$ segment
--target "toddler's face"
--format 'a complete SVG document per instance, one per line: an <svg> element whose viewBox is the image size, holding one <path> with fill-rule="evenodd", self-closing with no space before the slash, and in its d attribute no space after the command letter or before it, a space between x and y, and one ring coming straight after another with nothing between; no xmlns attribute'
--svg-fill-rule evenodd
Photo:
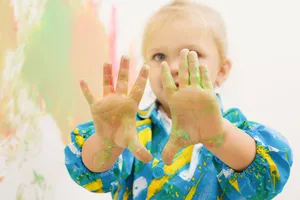
<svg viewBox="0 0 300 200"><path fill-rule="evenodd" d="M216 80L219 76L220 62L220 58L216 44L211 34L206 29L202 23L195 23L195 21L199 22L199 20L181 19L166 23L160 29L155 31L148 40L146 48L145 63L150 66L150 71L149 78L152 89L159 101L167 106L166 96L163 93L162 85L160 77L161 71L161 67L160 65L162 61L167 61L169 65L171 73L175 83L178 88L178 70L180 59L180 51L185 48L197 52L200 64L206 65L210 72L212 82L216 87Z"/></svg>

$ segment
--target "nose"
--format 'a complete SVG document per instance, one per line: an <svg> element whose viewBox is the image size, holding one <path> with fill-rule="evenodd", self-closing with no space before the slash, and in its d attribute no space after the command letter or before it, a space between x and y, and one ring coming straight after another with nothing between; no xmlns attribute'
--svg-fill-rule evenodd
<svg viewBox="0 0 300 200"><path fill-rule="evenodd" d="M178 75L179 66L180 58L178 57L175 58L169 61L168 62L171 74L172 74L173 78L174 78L176 79Z"/></svg>

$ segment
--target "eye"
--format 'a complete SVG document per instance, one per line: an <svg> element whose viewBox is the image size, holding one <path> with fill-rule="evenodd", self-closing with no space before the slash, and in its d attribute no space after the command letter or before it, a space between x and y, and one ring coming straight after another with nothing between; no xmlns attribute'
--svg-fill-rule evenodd
<svg viewBox="0 0 300 200"><path fill-rule="evenodd" d="M203 57L202 54L195 50L190 50L195 52L196 52L196 53L198 57L199 58Z"/></svg>
<svg viewBox="0 0 300 200"><path fill-rule="evenodd" d="M165 55L161 53L156 53L158 54L153 55L152 59L156 60L157 61L161 61L165 59L167 57Z"/></svg>

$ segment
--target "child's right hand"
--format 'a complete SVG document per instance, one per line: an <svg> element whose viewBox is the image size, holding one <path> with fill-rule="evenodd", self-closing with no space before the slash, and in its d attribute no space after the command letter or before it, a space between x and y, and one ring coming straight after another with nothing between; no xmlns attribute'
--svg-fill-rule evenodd
<svg viewBox="0 0 300 200"><path fill-rule="evenodd" d="M148 76L149 67L145 65L143 66L137 79L130 93L128 95L128 83L129 63L129 59L125 57L122 57L118 78L116 85L116 90L113 85L112 65L109 63L105 63L103 67L103 98L99 99L95 99L84 80L80 82L81 88L84 95L90 106L91 113L93 118L96 131L96 133L100 139L98 145L102 146L100 152L99 150L98 155L94 155L94 159L98 158L102 164L99 165L105 165L112 156L118 152L118 154L127 148L132 152L135 157L143 162L148 162L152 160L152 156L138 139L138 136L136 128L136 113L145 88Z"/></svg>

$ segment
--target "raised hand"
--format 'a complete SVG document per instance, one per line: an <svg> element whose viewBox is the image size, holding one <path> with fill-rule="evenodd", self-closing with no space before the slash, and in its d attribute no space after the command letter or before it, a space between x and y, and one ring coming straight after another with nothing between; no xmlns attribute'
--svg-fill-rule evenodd
<svg viewBox="0 0 300 200"><path fill-rule="evenodd" d="M185 49L181 51L179 71L179 88L177 88L171 75L167 62L162 62L162 82L164 91L167 97L171 112L172 122L172 127L170 137L162 153L162 158L165 164L170 165L174 156L178 150L186 146L201 143L217 146L222 144L223 138L223 133L222 116L216 95L214 93L208 70L206 66L200 66L196 52Z"/></svg>
<svg viewBox="0 0 300 200"><path fill-rule="evenodd" d="M112 67L111 63L105 63L103 67L103 98L95 98L84 81L81 81L81 85L82 91L86 99L89 104L95 127L97 133L101 139L99 141L105 148L96 155L94 161L98 168L104 165L115 152L122 152L126 147L130 150L136 158L144 162L148 162L152 160L152 156L143 145L139 142L136 127L136 115L140 101L142 97L148 76L149 67L145 65L143 66L137 79L130 93L128 95L128 83L129 63L129 59L125 57L122 57L116 88L114 88L113 84Z"/></svg>

